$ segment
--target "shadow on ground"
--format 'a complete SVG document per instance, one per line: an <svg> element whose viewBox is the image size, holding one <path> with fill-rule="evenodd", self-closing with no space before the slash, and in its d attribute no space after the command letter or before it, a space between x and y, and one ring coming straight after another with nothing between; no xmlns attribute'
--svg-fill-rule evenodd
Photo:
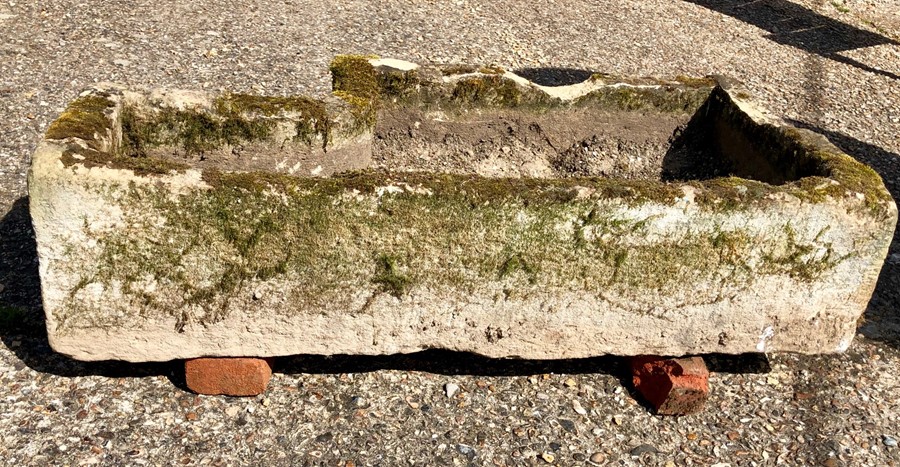
<svg viewBox="0 0 900 467"><path fill-rule="evenodd" d="M864 316L864 322L858 331L868 339L880 341L900 349L900 224L895 230L886 261L882 268L877 284ZM876 170L882 178L887 188L895 200L900 200L900 155L840 133L823 129L813 124L796 120L788 120L789 124L816 132L824 136L840 149Z"/></svg>
<svg viewBox="0 0 900 467"><path fill-rule="evenodd" d="M66 377L96 375L114 378L141 377L162 375L167 377L178 387L185 388L183 366L169 362L135 364L115 361L99 362L80 362L55 353L49 346L42 307L37 252L29 210L29 199L24 197L15 201L11 209L0 220L0 294L0 339L24 364L36 371Z"/></svg>
<svg viewBox="0 0 900 467"><path fill-rule="evenodd" d="M363 373L386 370L414 371L453 376L505 377L550 374L601 374L615 377L636 401L649 411L656 411L644 398L639 396L633 384L628 360L622 357L606 356L576 359L541 360L500 359L486 357L470 353L433 349L409 354L374 356L339 355L332 356L305 355L277 358L273 363L273 371L285 374L330 374ZM729 355L704 355L709 371L716 373L769 373L771 367L767 357L761 354Z"/></svg>
<svg viewBox="0 0 900 467"><path fill-rule="evenodd" d="M28 198L19 198L13 205L11 209L0 221L0 330L10 330L29 333L38 332L42 323L40 285L35 240L28 209Z"/></svg>
<svg viewBox="0 0 900 467"><path fill-rule="evenodd" d="M526 376L544 374L605 374L615 376L624 381L631 379L626 359L613 356L604 356L575 359L541 360L501 359L485 357L470 353L433 349L410 354L379 356L353 356L343 355L329 356L307 355L280 358L275 363L275 371L289 374L300 373L326 374L359 373L387 370L419 371L445 375L496 376ZM762 354L732 355L705 355L710 370L715 372L738 373L764 373L770 370L768 359Z"/></svg>
<svg viewBox="0 0 900 467"><path fill-rule="evenodd" d="M900 45L892 39L879 34L861 29L822 15L814 11L786 0L683 0L732 17L770 32L766 37L774 42L793 47L876 74L899 80L900 76L894 71L878 69L841 54L850 50L881 45Z"/></svg>
<svg viewBox="0 0 900 467"><path fill-rule="evenodd" d="M580 83L589 79L594 74L591 71L582 69L568 68L520 68L512 71L516 74L531 81L536 84L543 86L565 86Z"/></svg>

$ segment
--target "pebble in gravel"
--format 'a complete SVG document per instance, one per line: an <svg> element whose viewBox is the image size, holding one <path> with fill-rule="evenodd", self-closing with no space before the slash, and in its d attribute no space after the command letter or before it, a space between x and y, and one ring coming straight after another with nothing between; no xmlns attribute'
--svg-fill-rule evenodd
<svg viewBox="0 0 900 467"><path fill-rule="evenodd" d="M462 454L471 460L477 455L476 450L470 446L462 444L456 446L458 453Z"/></svg>
<svg viewBox="0 0 900 467"><path fill-rule="evenodd" d="M635 457L639 457L644 454L649 453L655 453L660 452L652 445L646 443L637 446L630 450L630 455Z"/></svg>
<svg viewBox="0 0 900 467"><path fill-rule="evenodd" d="M458 385L454 383L447 383L444 387L445 393L448 398L452 398L455 394L456 395L459 390L460 389Z"/></svg>
<svg viewBox="0 0 900 467"><path fill-rule="evenodd" d="M576 401L573 401L573 408L575 412L581 415L587 415L587 411L581 404L578 400L574 400Z"/></svg>

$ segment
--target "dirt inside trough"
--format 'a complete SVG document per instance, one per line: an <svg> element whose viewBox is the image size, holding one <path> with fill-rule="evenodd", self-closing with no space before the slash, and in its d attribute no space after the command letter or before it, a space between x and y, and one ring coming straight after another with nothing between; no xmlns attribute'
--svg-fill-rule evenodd
<svg viewBox="0 0 900 467"><path fill-rule="evenodd" d="M712 159L709 147L696 137L689 143L682 138L690 116L658 113L614 113L585 109L531 113L503 111L484 111L449 117L441 112L429 113L407 109L382 112L375 129L372 163L374 168L398 171L421 171L479 175L489 177L526 177L543 178L598 177L657 180L701 175L686 173L688 168L697 169L699 161Z"/></svg>
<svg viewBox="0 0 900 467"><path fill-rule="evenodd" d="M202 141L204 147L199 150L186 148L184 144L166 144L142 148L140 155L171 160L192 168L242 172L261 171L300 176L329 176L335 173L370 169L372 160L371 139L363 137L349 140L337 145L325 145L320 135L304 141L296 137L295 122L289 119L281 119L269 130L264 138L238 138L222 141Z"/></svg>
<svg viewBox="0 0 900 467"><path fill-rule="evenodd" d="M269 119L266 137L257 139L223 138L218 141L200 141L199 150L176 144L141 147L144 155L171 160L190 167L228 171L266 171L305 177L328 176L337 173L370 169L401 172L428 172L500 177L563 178L576 177L595 177L652 180L680 180L709 178L723 173L722 163L701 124L691 121L690 115L650 112L612 112L586 108L529 112L499 109L452 113L406 108L386 108L379 112L373 135L332 141L326 146L320 134L309 140L299 140L290 119ZM132 138L141 138L140 127Z"/></svg>

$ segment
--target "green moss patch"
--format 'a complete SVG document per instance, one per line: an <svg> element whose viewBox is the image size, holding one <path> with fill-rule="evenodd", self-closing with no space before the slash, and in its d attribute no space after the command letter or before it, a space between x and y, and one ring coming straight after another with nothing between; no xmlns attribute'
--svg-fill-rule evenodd
<svg viewBox="0 0 900 467"><path fill-rule="evenodd" d="M803 130L758 123L739 109L725 90L716 87L713 78L689 78L680 76L669 82L644 77L629 80L598 73L590 79L608 84L568 103L550 97L534 87L522 86L504 76L499 67L452 66L424 68L406 71L372 67L369 56L339 55L331 63L334 93L345 104L334 104L305 97L266 97L243 94L225 94L213 100L211 109L179 109L154 106L143 108L121 107L119 122L110 120L117 105L115 97L101 91L77 98L49 128L46 137L57 140L80 139L84 144L70 144L62 157L63 164L131 169L140 174L165 174L188 168L187 162L156 157L159 148L171 148L185 158L226 147L267 140L278 126L289 120L295 127L293 142L310 145L321 143L324 151L335 137L355 136L374 127L381 105L448 110L495 108L515 108L526 112L585 107L613 111L694 113L703 124L702 133L716 142L724 164L732 163L731 177L688 182L698 189L697 200L705 208L716 210L745 209L771 200L773 194L788 193L810 203L846 198L849 192L862 194L865 209L877 216L889 216L891 199L877 173L828 144L817 141ZM588 180L601 197L620 197L625 203L671 202L683 195L675 186L652 181ZM574 196L570 186L556 180L483 182L474 178L461 181L464 187L483 185L486 199L505 194L492 191L513 186L532 194L536 185L548 188L541 196ZM449 179L438 173L416 176L439 189ZM123 135L121 147L112 140L112 128L120 123ZM355 183L354 174L343 176L340 183ZM218 177L215 172L203 176L212 179ZM444 81L446 75L461 75L454 78Z"/></svg>
<svg viewBox="0 0 900 467"><path fill-rule="evenodd" d="M129 156L145 156L147 149L165 146L174 146L188 155L198 154L216 149L226 144L234 145L247 141L261 140L269 137L271 126L267 122L247 120L235 114L223 117L199 111L167 109L162 109L153 116L142 117L132 114L125 117L135 119L134 123L124 124L130 131L125 133L124 148Z"/></svg>
<svg viewBox="0 0 900 467"><path fill-rule="evenodd" d="M410 284L410 279L399 272L398 258L385 254L376 256L376 273L371 281L380 286L381 290L390 294L397 298L402 298Z"/></svg>
<svg viewBox="0 0 900 467"><path fill-rule="evenodd" d="M652 79L624 80L610 75L596 74L590 79L608 84L570 103L553 98L536 88L521 85L502 75L506 72L501 67L457 65L429 67L407 71L383 69L373 70L379 93L372 92L369 71L362 62L369 63L357 57L351 68L344 63L350 59L341 59L342 66L357 71L353 74L340 68L334 80L336 90L353 93L366 97L377 96L384 102L406 105L445 109L473 109L489 107L514 108L536 111L552 108L571 106L591 106L612 111L648 111L692 113L701 106L715 85L713 78L690 79L682 76L670 82ZM359 91L353 91L344 76L367 76ZM444 82L442 77L452 77L449 82Z"/></svg>
<svg viewBox="0 0 900 467"><path fill-rule="evenodd" d="M332 91L340 91L364 99L376 99L381 95L376 72L369 60L378 57L372 56L350 55L339 55L334 58L329 67L332 77Z"/></svg>
<svg viewBox="0 0 900 467"><path fill-rule="evenodd" d="M870 167L858 161L843 153L828 150L809 148L810 157L815 165L815 171L822 176L838 181L839 185L829 183L823 188L821 179L811 178L811 182L820 181L815 187L808 184L797 184L801 187L806 187L806 192L813 196L829 195L834 198L845 196L847 191L862 194L865 198L865 205L874 214L887 215L889 204L894 201L884 186L881 177Z"/></svg>
<svg viewBox="0 0 900 467"><path fill-rule="evenodd" d="M214 106L217 114L225 117L223 136L227 139L229 134L248 140L267 138L268 134L263 130L266 126L264 122L255 117L289 117L296 120L296 138L310 144L318 137L325 145L330 140L331 120L324 102L303 96L281 97L268 97L243 94L227 94L215 99ZM230 128L228 122L232 122Z"/></svg>
<svg viewBox="0 0 900 467"><path fill-rule="evenodd" d="M516 83L499 75L480 76L461 78L456 82L451 95L452 101L458 104L481 106L516 107L522 103L523 94Z"/></svg>
<svg viewBox="0 0 900 467"><path fill-rule="evenodd" d="M674 112L692 114L700 108L709 95L711 89L705 88L698 89L669 86L650 87L624 85L620 86L605 86L576 99L573 105L621 111L655 111L672 113Z"/></svg>
<svg viewBox="0 0 900 467"><path fill-rule="evenodd" d="M138 110L126 107L123 113L124 152L131 156L143 156L148 149L166 146L177 148L187 155L199 154L225 146L264 140L270 137L272 130L279 121L290 120L295 122L296 133L295 139L310 144L319 139L324 146L329 141L331 122L324 102L304 97L266 97L241 94L226 94L215 99L213 103L213 113L198 109L185 110L160 107Z"/></svg>
<svg viewBox="0 0 900 467"><path fill-rule="evenodd" d="M95 150L103 150L100 137L108 137L113 125L109 113L113 111L116 104L107 96L100 94L92 94L80 97L71 102L64 112L50 125L46 133L46 139L63 140L70 138L77 138L87 143L89 147Z"/></svg>
<svg viewBox="0 0 900 467"><path fill-rule="evenodd" d="M338 55L332 61L329 68L332 75L332 94L348 104L355 122L351 129L352 133L360 133L373 127L376 123L379 100L383 89L387 89L394 93L400 93L407 89L413 89L417 78L414 72L407 73L386 71L378 73L369 61L375 56L348 55Z"/></svg>
<svg viewBox="0 0 900 467"><path fill-rule="evenodd" d="M46 135L47 139L62 140L79 139L81 144L69 140L60 160L67 167L77 164L87 167L107 167L129 169L140 175L155 174L163 174L185 169L186 165L165 159L133 154L124 154L113 138L113 129L119 122L113 121L112 114L118 106L108 93L97 92L76 98L67 108L49 127ZM127 121L123 125L123 131L127 134L129 129Z"/></svg>
<svg viewBox="0 0 900 467"><path fill-rule="evenodd" d="M176 171L183 171L189 167L185 164L163 158L149 157L143 155L125 156L103 151L97 151L69 148L62 153L61 160L66 167L79 164L89 168L94 167L107 167L131 170L138 175L155 175L166 174Z"/></svg>
<svg viewBox="0 0 900 467"><path fill-rule="evenodd" d="M285 121L292 122L296 130L294 140L306 144L318 142L324 147L330 142L334 121L323 101L304 97L267 97L244 94L223 94L213 101L211 110L199 109L178 109L158 106L136 107L129 105L119 106L108 94L100 92L77 98L51 126L47 134L48 139L79 138L84 144L71 143L61 159L66 166L78 164L88 167L104 167L130 169L141 175L163 174L186 169L188 164L151 155L155 148L171 147L188 157L225 147L269 139L276 125ZM368 127L373 123L374 113L361 111L356 113L361 127ZM121 124L122 141L120 145L112 139L113 127ZM112 113L117 107L121 110L118 120L112 122Z"/></svg>

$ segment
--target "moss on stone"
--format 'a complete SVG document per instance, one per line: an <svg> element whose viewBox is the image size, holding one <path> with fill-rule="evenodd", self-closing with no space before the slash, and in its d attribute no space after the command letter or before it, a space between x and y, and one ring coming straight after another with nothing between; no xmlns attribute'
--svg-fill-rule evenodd
<svg viewBox="0 0 900 467"><path fill-rule="evenodd" d="M535 88L520 85L505 76L502 68L494 66L473 66L452 65L419 68L411 70L397 70L384 67L376 69L380 103L400 106L453 111L485 107L496 108L501 107L534 110L538 111L560 105L561 101L550 96ZM447 76L452 77L447 82L443 79Z"/></svg>
<svg viewBox="0 0 900 467"><path fill-rule="evenodd" d="M349 129L352 133L357 134L371 129L376 122L382 88L387 89L391 92L399 94L409 87L414 86L415 72L404 72L397 70L383 70L378 73L369 61L377 56L345 55L339 55L334 58L329 67L332 77L332 94L348 104L354 119L354 123Z"/></svg>
<svg viewBox="0 0 900 467"><path fill-rule="evenodd" d="M886 189L880 176L870 167L858 161L843 153L821 149L807 148L809 156L815 165L816 172L821 176L836 180L839 184L821 182L812 187L810 183L797 183L798 187L811 196L827 195L837 199L843 196L847 196L847 192L858 193L864 196L864 205L874 214L887 215L889 205L893 200L890 194ZM812 178L812 182L818 181Z"/></svg>
<svg viewBox="0 0 900 467"><path fill-rule="evenodd" d="M377 120L378 101L364 98L349 93L345 91L334 91L333 95L348 104L349 108L354 120L354 122L349 129L353 134L359 134L374 127Z"/></svg>
<svg viewBox="0 0 900 467"><path fill-rule="evenodd" d="M501 279L506 278L516 273L521 273L525 275L529 283L534 284L538 270L523 257L522 254L517 253L510 256L500 267L498 277Z"/></svg>
<svg viewBox="0 0 900 467"><path fill-rule="evenodd" d="M77 164L90 168L95 167L104 167L131 170L138 175L160 175L184 170L189 167L185 164L159 157L150 157L142 155L126 156L105 152L80 149L67 149L62 153L61 162L67 167Z"/></svg>
<svg viewBox="0 0 900 467"><path fill-rule="evenodd" d="M278 117L296 119L296 138L311 145L318 137L326 145L330 136L331 120L324 102L304 96L274 97L243 94L225 94L215 99L213 107L218 115L225 118L221 134L226 138L230 134L248 141L267 138L271 123L257 117Z"/></svg>
<svg viewBox="0 0 900 467"><path fill-rule="evenodd" d="M400 269L398 265L399 259L393 256L385 254L377 255L376 262L376 273L372 279L372 282L380 286L381 290L392 295L397 298L402 298L405 292L410 285L410 279L400 273Z"/></svg>
<svg viewBox="0 0 900 467"><path fill-rule="evenodd" d="M133 170L140 175L163 174L185 169L189 166L177 161L148 155L152 149L167 146L176 148L187 156L214 150L223 146L266 140L279 120L289 119L295 121L297 139L309 145L320 138L325 146L330 139L330 120L324 102L304 97L267 97L242 94L226 94L214 99L212 112L200 109L185 110L161 107L136 109L127 105L121 107L119 122L112 122L109 113L118 105L104 94L91 94L75 100L48 131L48 139L61 139L75 137L84 140L88 146L71 145L62 155L62 161L67 166L78 164L88 167L107 167ZM117 148L112 141L103 142L94 136L110 137L113 124L121 124L122 144Z"/></svg>
<svg viewBox="0 0 900 467"><path fill-rule="evenodd" d="M602 87L569 103L553 98L536 88L521 85L505 77L503 68L493 66L450 65L405 71L383 68L375 69L381 100L401 105L449 110L488 107L514 108L533 111L541 111L552 108L570 106L586 106L615 111L650 111L692 113L701 106L715 85L713 78L691 78L680 77L673 81L664 81L651 78L625 79L604 74L594 74L591 79L608 85ZM335 81L343 89L349 86L345 80ZM448 82L442 81L442 76L455 77ZM357 68L364 69L364 65L358 63Z"/></svg>
<svg viewBox="0 0 900 467"><path fill-rule="evenodd" d="M104 166L131 169L140 174L162 174L187 168L184 163L147 156L147 149L167 145L177 147L188 154L211 150L225 145L265 139L279 118L297 118L297 138L309 143L318 138L327 144L332 123L323 102L303 97L264 97L241 94L228 94L215 99L212 113L199 110L155 109L143 116L126 106L121 113L123 143L121 151L115 152L72 147L63 154L63 163L67 165ZM762 202L770 202L773 194L787 193L809 202L823 202L828 199L846 197L849 192L861 194L871 212L887 216L890 196L873 170L832 148L813 142L799 130L757 124L732 103L727 93L716 89L706 105L716 121L746 135L788 183L777 186L737 177L689 183L699 190L695 199L705 208L720 211L749 208ZM696 105L704 93L686 94L679 90L623 86L605 88L585 97L579 105L607 106L622 110L684 110ZM535 104L531 95L525 96L519 86L499 75L465 77L453 84L451 102L454 98L458 105L522 107ZM66 134L93 138L114 102L107 97L90 95L78 99L47 134L61 137ZM628 203L651 201L670 203L683 195L674 185L650 181L628 181L592 180L600 197L619 198ZM507 185L538 184L548 188L546 195L564 198L574 196L572 188L555 180L488 182L466 180L467 185L484 184L486 198L505 195L494 191ZM376 102L347 91L336 91L336 95L347 103L360 128L371 128L376 118ZM371 67L365 57L349 56L335 60L334 67L343 71L345 77L353 76L348 70L363 70L371 78ZM417 75L405 72L396 77L398 81L418 87ZM440 186L445 176L430 173L422 180ZM777 185L784 180L767 180ZM67 127L75 133L62 132Z"/></svg>
<svg viewBox="0 0 900 467"><path fill-rule="evenodd" d="M224 317L230 300L248 292L248 284L268 280L289 280L295 312L313 312L327 305L353 309L352 299L342 292L350 288L388 294L402 300L419 287L470 293L492 284L509 296L521 297L554 290L585 290L599 295L646 292L680 298L684 283L710 281L726 288L750 287L759 274L782 274L808 281L828 272L836 262L809 257L820 238L804 239L783 231L759 236L744 230L691 230L644 245L628 239L644 238L654 218L622 218L613 207L621 193L609 190L610 180L574 180L488 179L451 175L364 173L346 174L331 178L300 178L272 174L207 172L204 176L211 189L173 197L162 187L136 185L122 202L129 213L153 212L155 216L137 218L130 233L112 232L98 239L103 250L97 269L85 281L121 285L127 294L142 300L147 313L170 313L182 322L212 322ZM150 279L166 294L144 292L141 285ZM378 195L377 188L390 185L403 189L401 193ZM766 253L773 259L771 266L758 266L754 259ZM186 309L204 309L202 315L180 317ZM590 197L576 196L579 187L595 190ZM156 213L166 218L161 224L155 217Z"/></svg>
<svg viewBox="0 0 900 467"><path fill-rule="evenodd" d="M269 136L271 129L271 122L246 119L236 114L221 116L195 110L186 110L162 108L149 118L142 118L133 125L137 132L128 135L126 147L131 155L140 155L145 148L168 146L176 147L188 155L203 153L216 149L226 144L235 145L246 141L263 140Z"/></svg>
<svg viewBox="0 0 900 467"><path fill-rule="evenodd" d="M488 66L482 66L477 69L478 72L484 74L497 75L501 75L505 73L505 70L501 67L494 65L490 65Z"/></svg>
<svg viewBox="0 0 900 467"><path fill-rule="evenodd" d="M142 155L150 148L165 146L176 147L188 155L210 151L225 145L233 145L267 139L280 118L294 120L296 129L295 138L311 145L317 139L321 139L324 146L329 140L330 120L323 102L304 97L266 97L241 94L226 94L215 99L213 103L214 112L197 109L186 110L169 108L156 108L138 113L135 109L127 108L123 115L123 141L126 154L134 156Z"/></svg>
<svg viewBox="0 0 900 467"><path fill-rule="evenodd" d="M705 77L691 77L683 75L678 75L673 79L677 82L685 85L691 87L713 89L717 84L715 79L709 76Z"/></svg>
<svg viewBox="0 0 900 467"><path fill-rule="evenodd" d="M269 172L236 172L224 173L218 170L213 169L209 169L202 172L202 180L215 189L225 188L230 189L243 190L252 193L258 193L265 190L272 189L280 191L287 191L297 187L302 186L302 179L284 174Z"/></svg>
<svg viewBox="0 0 900 467"><path fill-rule="evenodd" d="M46 138L56 140L64 140L70 138L77 138L83 141L91 148L95 150L102 150L102 144L98 137L108 137L113 125L109 113L113 111L116 105L107 95L93 93L78 98L71 102L66 109L49 127L46 133Z"/></svg>
<svg viewBox="0 0 900 467"><path fill-rule="evenodd" d="M440 71L443 76L450 76L464 74L474 73L478 71L479 67L474 65L464 64L455 64L451 65L447 65L440 67Z"/></svg>
<svg viewBox="0 0 900 467"><path fill-rule="evenodd" d="M709 89L697 89L668 86L652 87L625 85L619 86L604 86L576 99L572 105L619 111L646 111L650 110L660 112L693 114L702 106L709 94Z"/></svg>
<svg viewBox="0 0 900 467"><path fill-rule="evenodd" d="M713 290L744 290L764 275L785 275L801 281L815 281L842 261L819 232L813 239L798 225L763 234L740 228L690 227L647 244L645 237L654 217L622 217L623 207L648 204L675 205L687 196L680 183L597 178L511 179L432 173L351 172L325 178L295 177L273 173L228 173L206 169L202 175L209 188L175 196L162 185L133 185L121 203L130 217L130 231L111 231L97 237L101 255L96 267L71 292L72 310L88 282L119 288L149 313L177 316L180 327L191 322L214 322L228 313L230 302L261 281L291 285L288 299L297 313L362 305L345 293L350 288L370 297L385 293L402 301L419 289L469 293L493 286L508 298L575 290L596 294L599 300L618 293L640 302L642 297L665 297L672 303L721 300L723 296L695 297L683 284L703 282ZM774 195L786 193L815 204L846 196L848 190L864 195L868 207L886 216L889 196L875 172L832 148L815 143L803 132L758 124L736 107L725 92L706 89L710 81L682 79L678 85L605 86L572 104L621 111L695 112L698 108L749 138L784 178L767 183L735 177L690 182L697 205L706 212L725 213L779 202ZM277 121L297 118L297 138L310 142L320 137L327 144L335 123L322 102L311 99L230 94L215 99L212 110L122 109L123 146L120 152L73 148L63 154L63 163L129 168L139 173L166 173L187 167L177 162L147 157L148 149L169 145L190 154L269 137ZM472 75L435 84L414 71L377 73L365 56L338 56L331 65L335 90L362 128L373 126L379 104L398 97L397 105L432 105L537 109L567 105L501 76L502 70L474 70ZM48 134L92 140L111 125L108 114L113 103L100 99L77 100ZM157 292L148 292L144 284L150 281Z"/></svg>
<svg viewBox="0 0 900 467"><path fill-rule="evenodd" d="M444 65L438 67L441 75L446 76L452 76L457 75L478 73L496 75L501 75L505 73L505 70L501 67L495 65L481 66L462 64L455 64L451 65Z"/></svg>
<svg viewBox="0 0 900 467"><path fill-rule="evenodd" d="M373 56L351 55L338 55L332 61L329 68L332 76L332 91L340 91L364 99L378 99L380 91L376 70L368 60L378 57Z"/></svg>
<svg viewBox="0 0 900 467"><path fill-rule="evenodd" d="M377 74L377 80L379 88L379 95L388 100L408 98L419 93L423 80L418 69L408 70L380 69Z"/></svg>
<svg viewBox="0 0 900 467"><path fill-rule="evenodd" d="M122 152L113 137L113 128L118 122L113 122L112 115L118 104L111 99L109 94L98 91L78 98L70 104L60 117L51 124L46 135L47 139L64 140L76 138L83 143L69 142L63 151L60 159L66 168L77 164L90 168L97 167L112 167L132 170L139 175L168 173L186 168L183 164L159 158L143 157L132 157ZM123 131L128 130L127 123L123 123Z"/></svg>
<svg viewBox="0 0 900 467"><path fill-rule="evenodd" d="M605 85L575 100L575 105L585 105L623 111L651 111L688 113L692 114L703 105L716 84L716 80L711 77L694 78L680 75L671 80L645 77L641 78L617 76L605 73L594 73L588 80Z"/></svg>
<svg viewBox="0 0 900 467"><path fill-rule="evenodd" d="M785 189L761 182L738 177L722 177L703 181L688 181L687 185L696 188L695 201L698 205L709 211L716 212L744 211L759 208L762 203L772 204L779 202L770 195L785 191Z"/></svg>
<svg viewBox="0 0 900 467"><path fill-rule="evenodd" d="M783 273L800 280L811 281L818 279L822 274L832 269L841 262L849 258L852 254L841 257L836 257L831 244L820 241L822 231L813 238L811 242L804 242L798 239L798 234L789 221L783 228L783 243L772 246L763 256L764 262L761 269L764 273L773 274Z"/></svg>
<svg viewBox="0 0 900 467"><path fill-rule="evenodd" d="M486 75L461 78L456 82L451 95L452 102L469 106L508 107L518 107L523 101L523 92L515 82L498 75Z"/></svg>

